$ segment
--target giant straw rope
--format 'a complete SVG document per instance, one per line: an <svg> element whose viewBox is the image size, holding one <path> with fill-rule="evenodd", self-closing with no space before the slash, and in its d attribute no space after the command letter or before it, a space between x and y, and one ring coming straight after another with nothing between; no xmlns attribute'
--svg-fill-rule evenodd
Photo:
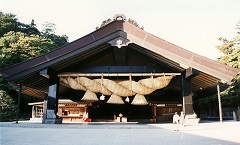
<svg viewBox="0 0 240 145"><path fill-rule="evenodd" d="M155 78L151 77L146 79L142 79L137 82L135 81L130 80L122 81L118 82L118 83L112 80L106 79L94 79L92 80L86 77L79 77L73 78L69 76L70 77L61 77L60 80L65 86L68 86L72 88L72 89L79 90L87 91L88 90L95 93L101 93L105 95L110 95L114 94L119 96L126 97L131 96L137 94L145 95L149 94L158 89L160 89L166 87L174 76L164 76L166 75Z"/></svg>

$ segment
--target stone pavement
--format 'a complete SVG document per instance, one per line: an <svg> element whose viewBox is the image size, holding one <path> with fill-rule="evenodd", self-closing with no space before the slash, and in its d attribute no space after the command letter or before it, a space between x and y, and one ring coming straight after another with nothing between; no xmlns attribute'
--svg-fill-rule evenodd
<svg viewBox="0 0 240 145"><path fill-rule="evenodd" d="M30 145L34 144L39 145L121 145L137 145L135 144L144 145L175 145L173 144L182 145L231 145L240 144L240 122L228 121L222 123L216 122L207 122L192 126L180 127L180 131L174 131L174 125L170 123L156 124L138 124L130 123L126 124L122 123L117 124L111 123L91 123L69 124L46 124L27 122L19 122L19 124L11 122L3 123L5 122L0 122L0 145Z"/></svg>
<svg viewBox="0 0 240 145"><path fill-rule="evenodd" d="M197 125L190 126L186 126L184 127L180 125L179 129L181 133L183 133L205 137L209 138L222 140L236 143L240 144L240 122L232 121L225 121L221 123L214 121L216 122L210 121L212 122L207 121L209 122L204 122L200 123ZM152 124L153 126L157 126L165 129L172 130L172 125L170 124Z"/></svg>

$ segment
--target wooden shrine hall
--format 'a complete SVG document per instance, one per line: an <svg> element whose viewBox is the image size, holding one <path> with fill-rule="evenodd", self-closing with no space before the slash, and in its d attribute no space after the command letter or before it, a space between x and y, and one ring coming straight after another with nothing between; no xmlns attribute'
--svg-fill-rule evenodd
<svg viewBox="0 0 240 145"><path fill-rule="evenodd" d="M126 19L125 15L119 14L110 19L106 20L94 31L72 42L43 55L37 57L1 70L0 73L16 89L21 93L44 99L42 123L62 123L62 119L58 109L58 99L67 99L84 104L91 120L95 121L103 119L112 120L121 113L128 121L145 120L157 121L159 122L172 119L173 113L183 111L186 115L190 115L194 113L193 106L193 100L211 95L217 92L217 84L222 92L230 84L232 79L238 74L239 70L233 68L191 52L155 36L147 32L135 21L131 19Z"/></svg>

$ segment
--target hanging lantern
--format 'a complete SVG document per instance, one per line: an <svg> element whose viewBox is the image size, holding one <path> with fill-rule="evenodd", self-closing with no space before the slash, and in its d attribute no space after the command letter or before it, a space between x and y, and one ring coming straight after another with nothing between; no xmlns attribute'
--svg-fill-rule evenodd
<svg viewBox="0 0 240 145"><path fill-rule="evenodd" d="M136 94L136 95L133 100L131 104L134 105L147 105L148 103L146 99L143 95L139 94Z"/></svg>
<svg viewBox="0 0 240 145"><path fill-rule="evenodd" d="M86 101L95 102L93 101L98 101L98 99L95 93L94 93L90 91L88 89L81 100Z"/></svg>
<svg viewBox="0 0 240 145"><path fill-rule="evenodd" d="M120 96L113 94L112 94L107 102L107 103L112 104L124 104L124 102Z"/></svg>

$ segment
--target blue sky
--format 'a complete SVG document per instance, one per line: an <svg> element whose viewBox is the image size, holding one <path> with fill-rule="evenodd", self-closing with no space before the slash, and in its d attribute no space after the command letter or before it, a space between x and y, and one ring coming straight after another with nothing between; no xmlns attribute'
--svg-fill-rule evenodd
<svg viewBox="0 0 240 145"><path fill-rule="evenodd" d="M42 30L44 22L50 22L56 24L56 33L59 35L66 34L69 38L70 42L83 36L95 30L95 27L101 25L102 21L112 17L116 14L125 14L127 18L135 19L139 24L139 25L144 27L144 30L156 36L172 43L193 52L214 60L222 54L214 47L221 44L217 39L218 37L232 38L236 36L236 25L239 20L240 22L240 0L160 0L140 0L136 1L132 0L123 0L119 1L115 0L90 0L86 1L76 0L24 0L0 0L0 12L16 14L19 21L26 23L30 23L33 18L39 30Z"/></svg>

